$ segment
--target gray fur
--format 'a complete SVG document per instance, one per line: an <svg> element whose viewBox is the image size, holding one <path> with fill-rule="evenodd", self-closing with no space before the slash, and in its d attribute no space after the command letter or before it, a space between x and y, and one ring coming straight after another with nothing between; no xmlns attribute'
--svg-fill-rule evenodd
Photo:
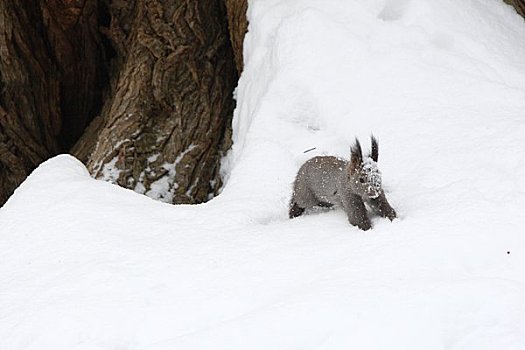
<svg viewBox="0 0 525 350"><path fill-rule="evenodd" d="M349 161L331 156L317 156L304 163L299 170L294 183L293 195L290 204L289 217L293 218L302 215L305 210L318 206L328 207L333 206L341 206L347 214L349 222L363 230L369 230L371 226L364 203L368 204L371 209L381 216L393 220L396 216L395 210L389 205L381 185L381 178L376 161L378 157L378 145L376 139L372 136L372 151L369 157L363 160L361 147L357 139L351 150L351 160Z"/></svg>

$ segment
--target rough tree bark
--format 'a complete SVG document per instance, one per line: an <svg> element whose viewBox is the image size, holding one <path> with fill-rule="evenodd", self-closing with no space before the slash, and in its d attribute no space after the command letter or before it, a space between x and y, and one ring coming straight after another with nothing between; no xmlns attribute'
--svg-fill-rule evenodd
<svg viewBox="0 0 525 350"><path fill-rule="evenodd" d="M95 177L110 181L163 201L173 203L196 203L206 201L210 194L216 193L220 186L219 161L223 150L227 148L229 139L226 131L230 124L234 105L232 95L237 79L228 33L224 4L219 0L138 0L125 2L111 2L108 7L111 15L110 27L105 30L116 50L118 77L112 81L111 97L105 103L101 117L95 120L74 150L79 159L87 159L87 166ZM91 134L97 138L94 143Z"/></svg>
<svg viewBox="0 0 525 350"><path fill-rule="evenodd" d="M87 123L95 107L96 93L91 93L98 81L97 65L101 64L101 58L97 51L97 40L92 30L96 27L96 0L74 1L48 1L28 0L22 2L0 1L0 205L3 204L16 187L38 164L61 151L71 142L70 136L80 132L77 124ZM62 125L71 126L71 133L64 133ZM78 42L83 45L79 52Z"/></svg>
<svg viewBox="0 0 525 350"><path fill-rule="evenodd" d="M41 162L57 153L71 151L87 164L95 177L107 179L162 200L175 203L193 203L205 201L220 188L219 158L231 142L230 128L233 105L232 92L238 78L228 33L226 7L222 0L28 0L19 4L0 0L0 206L19 183ZM228 12L234 28L240 27L247 3L241 0L240 7ZM245 26L241 36L231 32L240 70L242 66L242 42Z"/></svg>
<svg viewBox="0 0 525 350"><path fill-rule="evenodd" d="M234 53L237 70L240 74L243 70L243 44L248 25L247 16L248 0L224 0L227 10L228 24L231 42Z"/></svg>

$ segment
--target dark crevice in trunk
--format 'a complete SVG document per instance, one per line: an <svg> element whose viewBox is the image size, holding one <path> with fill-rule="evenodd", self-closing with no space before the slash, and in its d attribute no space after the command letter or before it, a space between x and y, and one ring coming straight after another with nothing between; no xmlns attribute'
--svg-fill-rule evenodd
<svg viewBox="0 0 525 350"><path fill-rule="evenodd" d="M100 31L100 16L99 0L87 0L74 2L66 2L62 0L48 0L42 3L44 21L47 31L47 38L59 70L60 92L60 105L62 124L57 139L61 152L68 152L83 133L85 129L95 116L99 114L103 104L104 92L108 83L107 61Z"/></svg>

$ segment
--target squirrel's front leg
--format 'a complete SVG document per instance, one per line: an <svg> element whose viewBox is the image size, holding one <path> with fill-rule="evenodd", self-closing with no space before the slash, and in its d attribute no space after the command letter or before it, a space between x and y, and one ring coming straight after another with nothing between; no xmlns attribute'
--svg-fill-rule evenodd
<svg viewBox="0 0 525 350"><path fill-rule="evenodd" d="M363 201L359 195L353 194L348 194L343 200L343 206L348 217L349 221L352 225L357 227L365 231L371 228L371 223L368 217L366 209Z"/></svg>
<svg viewBox="0 0 525 350"><path fill-rule="evenodd" d="M372 209L382 217L386 217L390 219L391 221L395 218L397 217L395 210L391 207L387 200L385 195L384 192L380 192L382 193L376 198L372 199L372 198L368 200L368 202Z"/></svg>

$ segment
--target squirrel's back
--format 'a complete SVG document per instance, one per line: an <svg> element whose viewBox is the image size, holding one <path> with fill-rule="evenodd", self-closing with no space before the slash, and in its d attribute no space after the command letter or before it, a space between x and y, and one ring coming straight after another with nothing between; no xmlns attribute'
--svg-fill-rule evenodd
<svg viewBox="0 0 525 350"><path fill-rule="evenodd" d="M332 156L317 156L305 162L298 171L294 191L299 193L306 192L313 194L318 201L334 204L339 204L339 193L345 173L348 163L346 160Z"/></svg>

